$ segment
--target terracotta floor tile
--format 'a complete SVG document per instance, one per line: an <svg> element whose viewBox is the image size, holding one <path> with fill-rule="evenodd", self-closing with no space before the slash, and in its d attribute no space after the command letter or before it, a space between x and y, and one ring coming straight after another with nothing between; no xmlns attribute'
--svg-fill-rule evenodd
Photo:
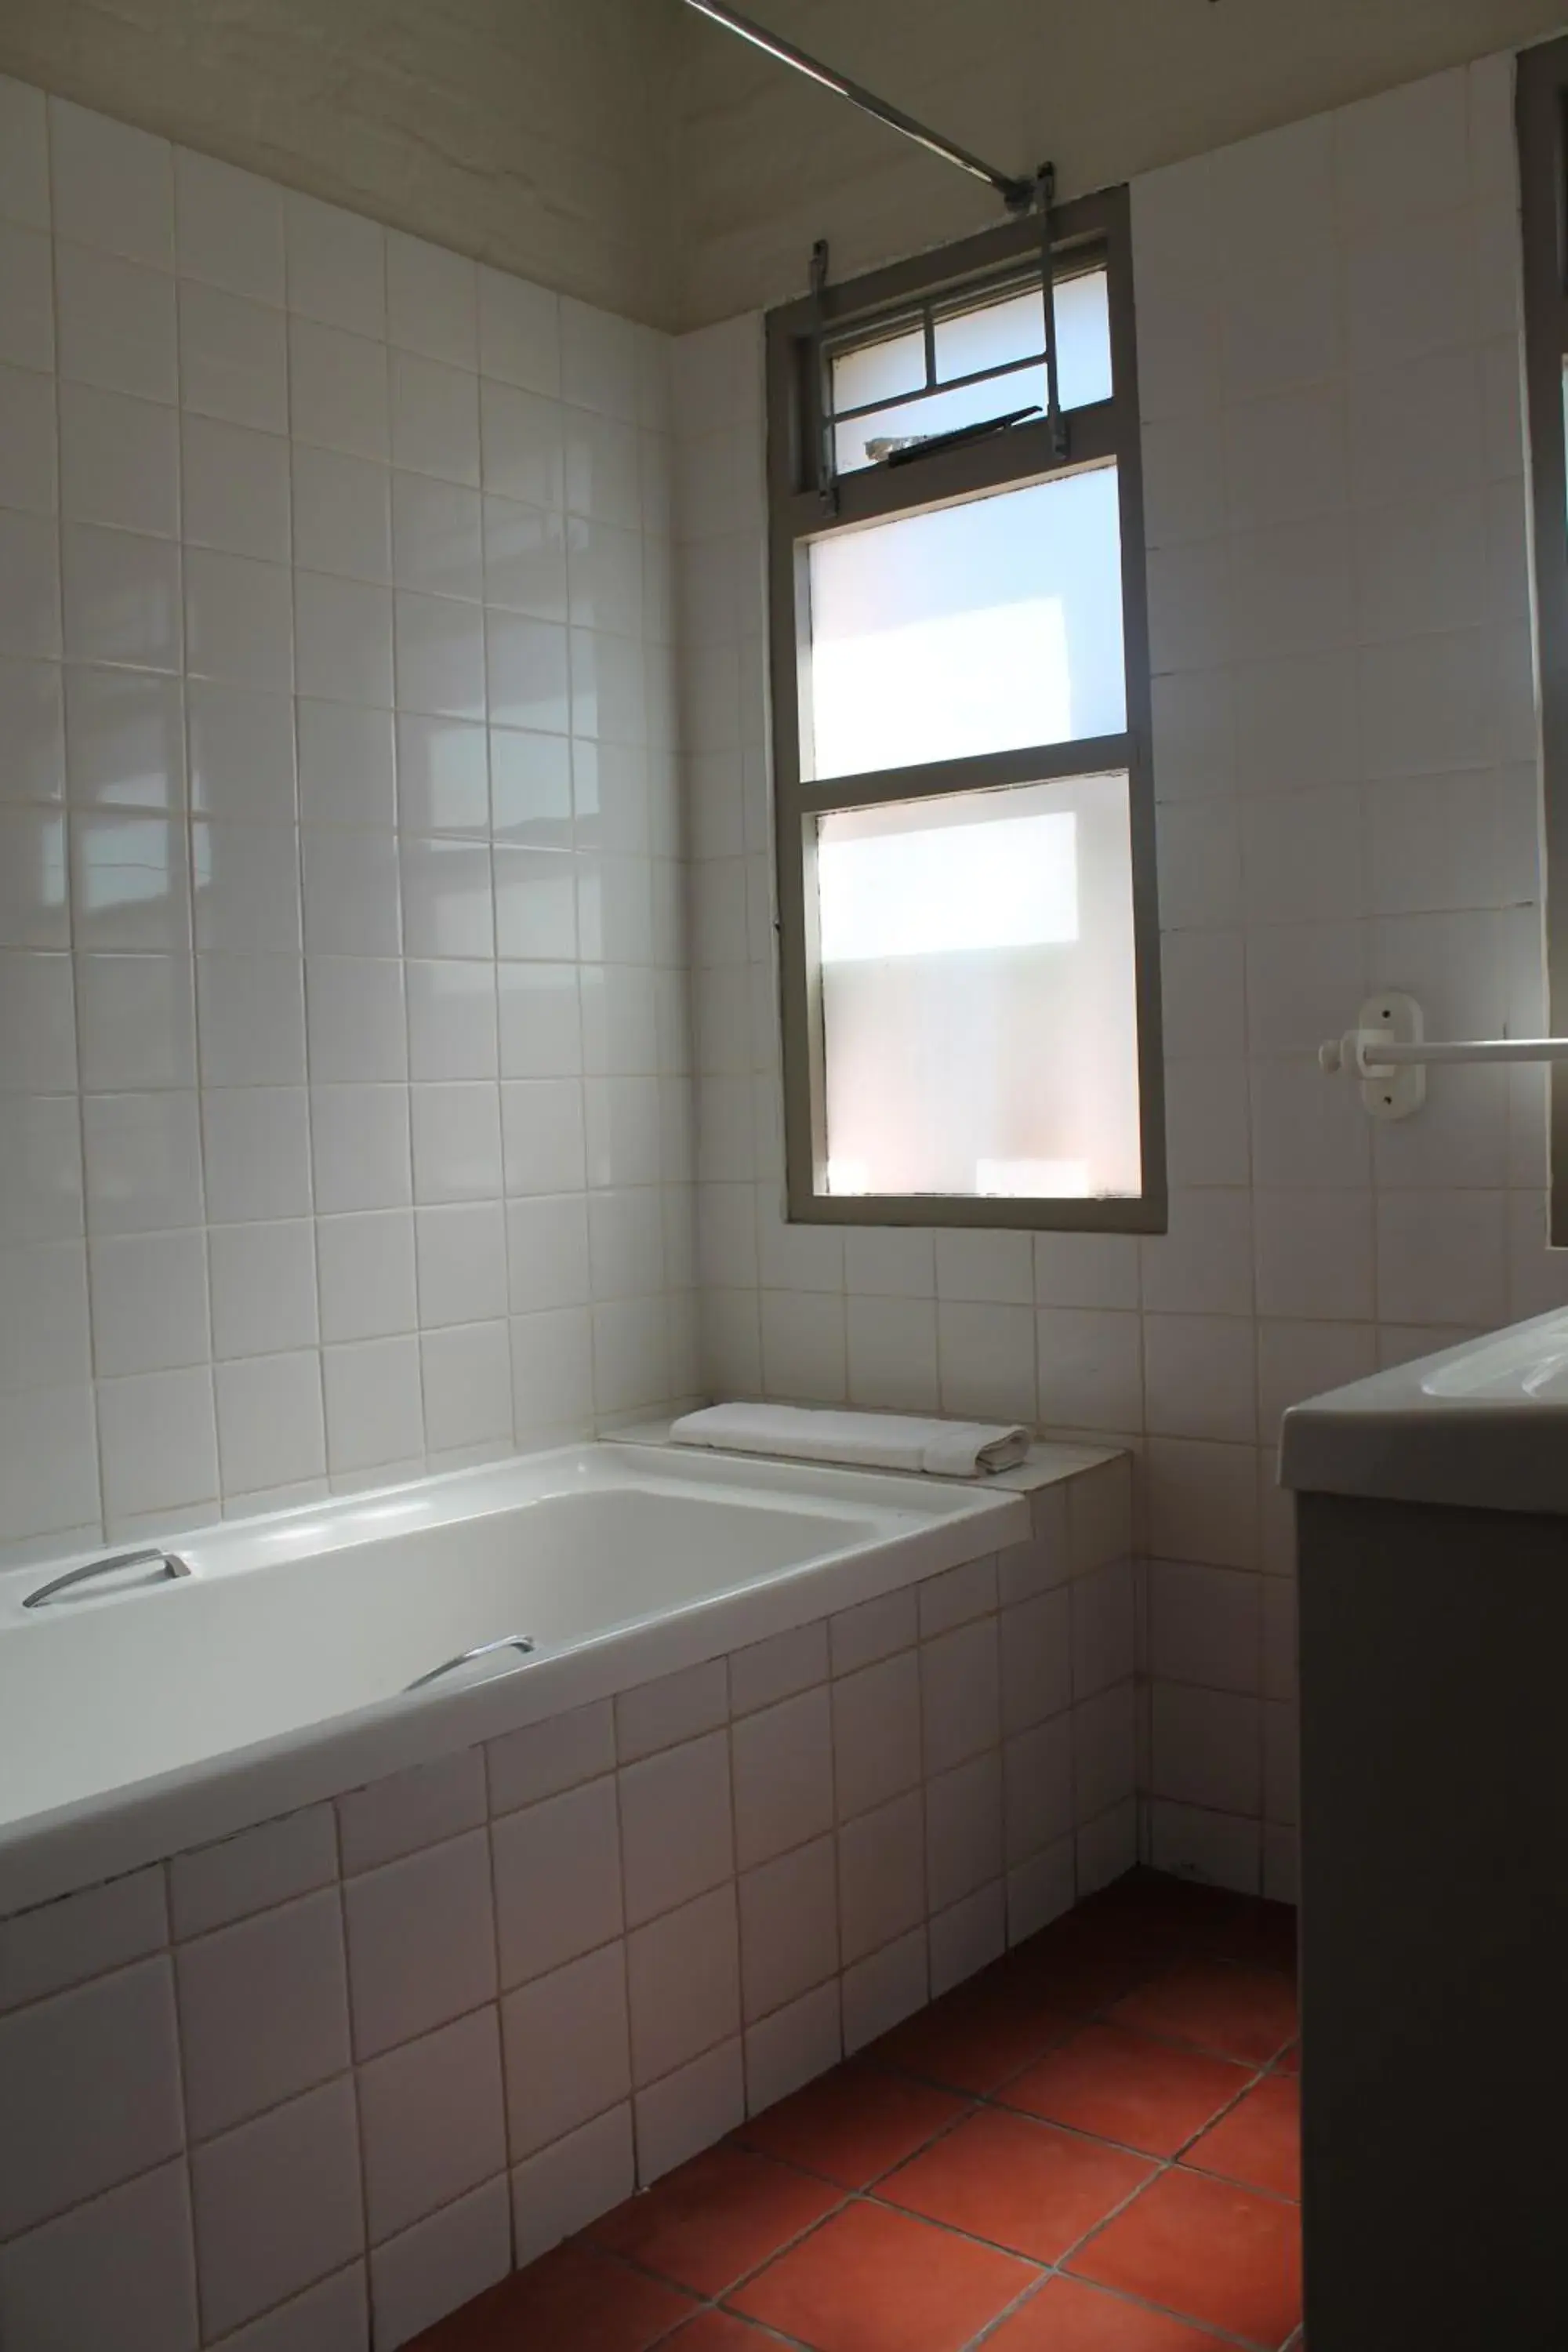
<svg viewBox="0 0 1568 2352"><path fill-rule="evenodd" d="M1152 2168L1142 2159L1093 2140L994 2109L983 2109L879 2185L879 2198L1041 2263L1055 2263L1147 2179Z"/></svg>
<svg viewBox="0 0 1568 2352"><path fill-rule="evenodd" d="M715 2296L827 2214L840 2200L837 2189L747 2150L725 2144L704 2152L590 2226L591 2241L702 2296Z"/></svg>
<svg viewBox="0 0 1568 2352"><path fill-rule="evenodd" d="M1262 2079L1226 2116L1206 2131L1185 2152L1184 2163L1237 2182L1294 2199L1300 2196L1300 2121L1299 2084L1293 2076L1276 2073Z"/></svg>
<svg viewBox="0 0 1568 2352"><path fill-rule="evenodd" d="M993 1969L960 1987L883 2035L865 2054L877 2063L893 2066L947 2088L978 2095L991 2092L1068 2033L1076 2021L1068 2011L1045 2000L1033 1983L1010 1971Z"/></svg>
<svg viewBox="0 0 1568 2352"><path fill-rule="evenodd" d="M1223 2340L1205 2330L1060 2275L1053 2279L986 2339L985 2352L1231 2352ZM689 2330L673 2340L680 2344Z"/></svg>
<svg viewBox="0 0 1568 2352"><path fill-rule="evenodd" d="M821 2352L957 2352L1040 2275L1034 2266L884 2207L858 2201L849 2205L730 2297L732 2307Z"/></svg>
<svg viewBox="0 0 1568 2352"><path fill-rule="evenodd" d="M658 2352L777 2352L776 2342L738 2317L719 2310L708 2310L686 2325L661 2344Z"/></svg>
<svg viewBox="0 0 1568 2352"><path fill-rule="evenodd" d="M1278 2062L1278 2066L1281 2072L1299 2076L1300 2072L1301 2057L1300 2042L1292 2045L1283 2053Z"/></svg>
<svg viewBox="0 0 1568 2352"><path fill-rule="evenodd" d="M999 1967L1037 2000L1082 2019L1106 2009L1171 1963L1172 1952L1131 1945L1117 1929L1101 1925L1079 1926L1076 1912L1015 1949Z"/></svg>
<svg viewBox="0 0 1568 2352"><path fill-rule="evenodd" d="M1298 1916L1294 1907L1279 1902L1258 1900L1246 1904L1239 1916L1214 1938L1210 1948L1229 1958L1294 1977L1298 1962Z"/></svg>
<svg viewBox="0 0 1568 2352"><path fill-rule="evenodd" d="M1159 2156L1172 2157L1243 2090L1249 2080L1249 2069L1230 2061L1165 2044L1116 2027L1091 2023L1005 2087L998 2096L1009 2106Z"/></svg>
<svg viewBox="0 0 1568 2352"><path fill-rule="evenodd" d="M1068 2267L1075 2273L1263 2346L1279 2347L1299 2324L1302 2314L1300 2208L1178 2168L1163 2173L1135 2201L1071 2258Z"/></svg>
<svg viewBox="0 0 1568 2352"><path fill-rule="evenodd" d="M1243 1931L1252 1907L1245 1898L1215 1887L1138 1869L1089 1897L1068 1916L1085 1930L1100 1929L1121 1937L1129 1949L1152 1950L1165 1958L1187 1946L1213 1950Z"/></svg>
<svg viewBox="0 0 1568 2352"><path fill-rule="evenodd" d="M1182 2042L1257 2065L1272 2059L1297 2033L1297 2006L1294 1988L1284 1976L1216 1960L1193 1960L1156 1979L1120 2001L1111 2012L1111 2021L1167 2040Z"/></svg>
<svg viewBox="0 0 1568 2352"><path fill-rule="evenodd" d="M517 2273L411 2342L407 2352L645 2352L695 2308L693 2299L580 2244L567 2244Z"/></svg>
<svg viewBox="0 0 1568 2352"><path fill-rule="evenodd" d="M733 2137L746 2146L852 2189L865 2187L910 2156L966 2110L963 2099L878 2066L852 2062L811 2084L743 2125Z"/></svg>

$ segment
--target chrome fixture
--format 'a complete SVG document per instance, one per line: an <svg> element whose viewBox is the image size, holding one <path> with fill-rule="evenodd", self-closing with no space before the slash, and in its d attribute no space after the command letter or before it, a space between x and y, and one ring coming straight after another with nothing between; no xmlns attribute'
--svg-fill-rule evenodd
<svg viewBox="0 0 1568 2352"><path fill-rule="evenodd" d="M405 1695L426 1686L472 1661L509 1648L526 1654L532 1653L537 1645L532 1636L510 1635L483 1643L446 1661L416 1677L405 1687Z"/></svg>
<svg viewBox="0 0 1568 2352"><path fill-rule="evenodd" d="M787 65L958 168L989 185L1012 213L1026 214L1040 197L1037 179L1006 174L869 91L863 86L719 0L687 0L687 5L732 32L764 53Z"/></svg>
<svg viewBox="0 0 1568 2352"><path fill-rule="evenodd" d="M170 1580L187 1578L193 1573L187 1564L177 1556L158 1548L144 1548L121 1553L109 1559L88 1563L57 1576L25 1597L22 1605L26 1609L41 1607L67 1590L113 1572L141 1566L155 1566L161 1575Z"/></svg>

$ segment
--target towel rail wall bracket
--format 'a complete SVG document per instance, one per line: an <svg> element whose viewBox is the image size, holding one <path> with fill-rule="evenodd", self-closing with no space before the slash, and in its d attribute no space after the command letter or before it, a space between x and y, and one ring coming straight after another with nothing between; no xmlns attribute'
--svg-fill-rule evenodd
<svg viewBox="0 0 1568 2352"><path fill-rule="evenodd" d="M1347 1073L1359 1084L1363 1107L1371 1117L1386 1121L1406 1118L1423 1108L1428 1066L1445 1064L1508 1064L1568 1062L1568 1037L1482 1039L1449 1041L1426 1039L1421 1003L1406 992L1389 990L1366 998L1362 1004L1356 1026L1342 1037L1325 1042L1319 1049L1319 1064L1326 1073Z"/></svg>

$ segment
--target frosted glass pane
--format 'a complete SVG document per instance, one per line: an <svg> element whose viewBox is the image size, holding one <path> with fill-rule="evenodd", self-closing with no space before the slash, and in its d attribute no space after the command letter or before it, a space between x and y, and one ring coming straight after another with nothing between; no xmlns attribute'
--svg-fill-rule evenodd
<svg viewBox="0 0 1568 2352"><path fill-rule="evenodd" d="M1056 310L1060 406L1068 410L1111 397L1113 387L1110 332L1107 274L1099 270L1066 281L1057 289Z"/></svg>
<svg viewBox="0 0 1568 2352"><path fill-rule="evenodd" d="M925 382L924 333L918 328L841 353L832 360L832 405L836 412L865 405L870 402L894 399L919 389Z"/></svg>
<svg viewBox="0 0 1568 2352"><path fill-rule="evenodd" d="M835 463L840 474L859 470L870 462L865 446L870 439L941 433L1047 401L1045 367L1020 368L1009 375L914 402L907 397L924 383L923 346L919 333L907 332L844 355L834 362L833 404L836 413L880 400L886 408L836 428ZM935 320L936 378L942 383L1044 355L1043 306L1037 290L1025 290ZM1107 273L1100 268L1061 281L1055 289L1060 404L1067 410L1108 399L1112 392Z"/></svg>
<svg viewBox="0 0 1568 2352"><path fill-rule="evenodd" d="M1078 1197L1138 1194L1142 1184L1128 778L1119 773L829 814L817 821L816 858L826 1111L825 1192L903 1195Z"/></svg>
<svg viewBox="0 0 1568 2352"><path fill-rule="evenodd" d="M803 694L802 731L818 777L840 776L1122 730L1125 707L1117 472L1110 466L939 510L823 538L809 547L811 646Z"/></svg>
<svg viewBox="0 0 1568 2352"><path fill-rule="evenodd" d="M1044 352L1043 299L1038 289L1030 289L987 304L937 319L934 332L938 381L998 368Z"/></svg>

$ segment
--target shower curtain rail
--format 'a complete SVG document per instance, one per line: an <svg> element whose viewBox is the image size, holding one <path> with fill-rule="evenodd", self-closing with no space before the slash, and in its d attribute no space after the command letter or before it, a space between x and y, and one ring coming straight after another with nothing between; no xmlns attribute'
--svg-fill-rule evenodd
<svg viewBox="0 0 1568 2352"><path fill-rule="evenodd" d="M1042 194L1039 179L1006 174L868 90L864 87L720 0L686 0L686 5L730 30L761 50L793 68L943 160L988 184L1013 214L1027 213Z"/></svg>

